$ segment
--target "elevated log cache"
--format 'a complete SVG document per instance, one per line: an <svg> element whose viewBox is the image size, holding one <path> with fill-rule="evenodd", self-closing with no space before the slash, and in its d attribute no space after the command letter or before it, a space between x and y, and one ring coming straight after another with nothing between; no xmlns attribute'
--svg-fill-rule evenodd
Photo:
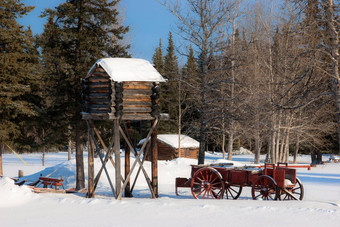
<svg viewBox="0 0 340 227"><path fill-rule="evenodd" d="M158 122L163 115L160 115L159 101L160 83L166 81L148 61L142 59L122 58L104 58L98 60L89 71L86 77L82 80L83 106L82 117L87 123L89 135L89 179L89 189L88 198L94 198L96 188L103 170L109 182L113 194L116 199L121 199L124 192L126 196L131 196L133 189L133 185L130 189L130 177L135 167L139 164L138 172L141 171L145 178L151 193L152 198L158 197L157 145L156 143ZM120 125L129 120L135 120L140 121L151 120L153 124L147 136L151 138L155 145L152 150L154 159L152 167L152 182L143 165L144 161L140 159L146 147L146 142L142 147L139 153L132 144L128 129L123 131ZM100 134L99 130L95 127L94 120L105 120L112 121L113 125L113 134L109 146L106 146ZM121 174L120 143L123 136L126 149L125 170L124 179ZM94 168L93 155L94 151L97 153L102 163L102 166L94 178ZM115 186L105 165L110 160L115 169ZM135 157L135 161L130 166L130 151ZM101 153L100 143L106 152L105 158ZM136 182L138 173L133 181Z"/></svg>
<svg viewBox="0 0 340 227"><path fill-rule="evenodd" d="M120 117L124 120L152 120L160 114L159 109L159 90L160 92L159 84L155 82L134 81L116 82L111 79L104 69L98 66L87 78L83 79L83 110L82 114L84 119L105 120L105 119L112 120Z"/></svg>

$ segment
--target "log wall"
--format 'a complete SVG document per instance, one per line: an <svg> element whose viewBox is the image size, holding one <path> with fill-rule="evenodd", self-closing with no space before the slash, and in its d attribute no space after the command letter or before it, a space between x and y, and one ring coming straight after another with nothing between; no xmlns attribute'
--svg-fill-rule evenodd
<svg viewBox="0 0 340 227"><path fill-rule="evenodd" d="M176 152L179 153L178 156L181 157L196 159L198 159L198 157L199 149L197 148L181 148L180 152L177 151L180 149L176 149Z"/></svg>
<svg viewBox="0 0 340 227"><path fill-rule="evenodd" d="M83 119L114 119L120 117L124 120L151 120L160 115L159 110L159 96L160 89L158 83L150 82L113 82L102 67L96 67L86 79L83 79Z"/></svg>
<svg viewBox="0 0 340 227"><path fill-rule="evenodd" d="M172 148L172 147L159 141L157 141L158 149L158 160L172 160L179 157L187 158L198 159L198 155L199 149L197 148L182 148L180 152L179 153L179 149ZM150 156L149 154L146 158L147 161L151 161Z"/></svg>

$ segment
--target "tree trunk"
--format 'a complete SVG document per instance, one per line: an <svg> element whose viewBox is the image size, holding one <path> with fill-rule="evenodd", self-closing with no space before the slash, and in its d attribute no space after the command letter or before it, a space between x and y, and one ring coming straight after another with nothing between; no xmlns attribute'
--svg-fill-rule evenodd
<svg viewBox="0 0 340 227"><path fill-rule="evenodd" d="M76 132L76 173L76 190L83 189L81 188L85 188L84 166L83 157L83 142L81 132L77 127Z"/></svg>
<svg viewBox="0 0 340 227"><path fill-rule="evenodd" d="M276 134L275 149L275 162L274 164L278 162L280 158L279 154L280 142L281 132L280 134L280 129L278 129L276 130Z"/></svg>
<svg viewBox="0 0 340 227"><path fill-rule="evenodd" d="M68 146L68 160L70 161L71 160L72 148L72 142L71 137L69 137Z"/></svg>
<svg viewBox="0 0 340 227"><path fill-rule="evenodd" d="M297 133L296 143L295 145L294 158L293 163L296 164L297 164L297 158L299 149L300 139L299 133Z"/></svg>
<svg viewBox="0 0 340 227"><path fill-rule="evenodd" d="M272 120L271 130L270 141L271 160L270 158L269 162L271 163L275 163L276 161L275 143L276 139L275 141L275 136L276 132L275 134L274 117Z"/></svg>
<svg viewBox="0 0 340 227"><path fill-rule="evenodd" d="M269 163L271 159L271 139L269 136L267 147L267 152L265 160L265 163Z"/></svg>
<svg viewBox="0 0 340 227"><path fill-rule="evenodd" d="M45 131L43 128L42 133L43 146L42 157L42 166L45 166L45 155L46 151L45 136Z"/></svg>
<svg viewBox="0 0 340 227"><path fill-rule="evenodd" d="M228 135L228 160L232 160L232 156L233 144L234 139L233 130L230 130L230 131Z"/></svg>
<svg viewBox="0 0 340 227"><path fill-rule="evenodd" d="M230 104L229 108L233 111L234 107L235 79L235 67L236 61L235 63L236 56L235 52L236 28L236 17L233 18L232 27L232 53L231 70L231 74L230 93ZM234 121L232 117L229 121L229 128L228 147L228 160L232 160L232 154L234 139Z"/></svg>
<svg viewBox="0 0 340 227"><path fill-rule="evenodd" d="M223 130L222 137L222 145L223 159L227 158L226 157L225 146L225 139L224 126L223 128L222 132Z"/></svg>
<svg viewBox="0 0 340 227"><path fill-rule="evenodd" d="M337 22L334 13L334 5L333 0L324 0L324 4L326 13L326 19L328 32L330 36L331 44L331 49L332 75L334 83L334 91L336 110L337 126L338 136L338 140L339 148L338 153L340 156L340 92L339 85L340 87L339 81L340 83L339 66L339 32L337 28Z"/></svg>
<svg viewBox="0 0 340 227"><path fill-rule="evenodd" d="M313 147L310 153L311 155L311 163L313 164L317 164L317 163L316 159L317 161L316 153L314 148Z"/></svg>
<svg viewBox="0 0 340 227"><path fill-rule="evenodd" d="M93 198L95 197L94 188L94 150L95 150L94 146L94 142L89 132L88 135L88 198ZM69 141L70 143L70 140Z"/></svg>
<svg viewBox="0 0 340 227"><path fill-rule="evenodd" d="M0 176L4 175L3 174L3 165L2 162L3 164L2 157L2 156L4 148L4 144L1 144L0 147Z"/></svg>
<svg viewBox="0 0 340 227"><path fill-rule="evenodd" d="M290 128L288 128L286 132L285 139L284 154L284 160L282 160L286 163L288 163L289 155L289 142Z"/></svg>
<svg viewBox="0 0 340 227"><path fill-rule="evenodd" d="M201 113L200 120L199 141L200 145L199 147L198 164L204 164L205 158L206 137L206 131L207 118L206 113L208 110L206 100L206 92L207 83L206 79L208 67L208 59L207 55L208 51L206 49L202 51L202 63L201 84L201 89L202 89L200 94L201 96Z"/></svg>
<svg viewBox="0 0 340 227"><path fill-rule="evenodd" d="M260 133L259 116L257 112L255 115L255 160L254 160L257 165L260 161L260 149L261 151L260 144Z"/></svg>
<svg viewBox="0 0 340 227"><path fill-rule="evenodd" d="M43 147L42 156L42 166L45 166L45 152L46 154L45 150L45 146Z"/></svg>
<svg viewBox="0 0 340 227"><path fill-rule="evenodd" d="M322 152L321 151L317 151L316 157L317 159L317 164L322 164Z"/></svg>
<svg viewBox="0 0 340 227"><path fill-rule="evenodd" d="M205 156L206 137L205 130L205 123L203 123L203 119L201 119L200 133L199 138L200 141L199 142L200 146L199 144L199 149L198 164L204 164Z"/></svg>
<svg viewBox="0 0 340 227"><path fill-rule="evenodd" d="M255 158L254 162L257 164L261 163L260 162L260 152L261 148L260 143L260 138L259 133L260 132L256 131L255 142Z"/></svg>
<svg viewBox="0 0 340 227"><path fill-rule="evenodd" d="M285 148L285 142L284 138L286 138L286 129L283 134L282 132L281 141L281 142L279 150L279 160L277 161L282 162L283 162L285 153L284 146Z"/></svg>
<svg viewBox="0 0 340 227"><path fill-rule="evenodd" d="M339 81L334 79L334 94L335 98L336 114L337 125L338 141L338 153L340 156L340 90L339 85L340 87Z"/></svg>

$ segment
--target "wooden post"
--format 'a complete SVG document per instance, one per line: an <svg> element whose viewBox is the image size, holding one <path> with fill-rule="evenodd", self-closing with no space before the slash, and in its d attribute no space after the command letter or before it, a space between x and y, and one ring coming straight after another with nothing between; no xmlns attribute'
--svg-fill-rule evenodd
<svg viewBox="0 0 340 227"><path fill-rule="evenodd" d="M24 171L22 170L18 170L18 178L20 178L24 176Z"/></svg>
<svg viewBox="0 0 340 227"><path fill-rule="evenodd" d="M120 152L120 140L119 123L119 119L114 119L114 144L115 162L115 176L116 182L115 180L116 190L116 198L118 198L119 193L120 195L121 187L121 171Z"/></svg>
<svg viewBox="0 0 340 227"><path fill-rule="evenodd" d="M124 145L125 153L125 179L127 179L127 177L130 171L130 152L131 152L130 148L127 143L126 141ZM128 182L126 186L125 191L124 193L125 197L132 197L132 196L130 188L130 179L128 179ZM125 132L128 138L130 138L129 132L130 126L130 121L127 121L126 124L126 132Z"/></svg>
<svg viewBox="0 0 340 227"><path fill-rule="evenodd" d="M156 128L152 131L151 138L151 153L152 171L152 187L156 198L158 198L158 156L157 137L157 128Z"/></svg>
<svg viewBox="0 0 340 227"><path fill-rule="evenodd" d="M94 198L94 161L94 142L89 132L88 139L89 143L88 152L88 198Z"/></svg>

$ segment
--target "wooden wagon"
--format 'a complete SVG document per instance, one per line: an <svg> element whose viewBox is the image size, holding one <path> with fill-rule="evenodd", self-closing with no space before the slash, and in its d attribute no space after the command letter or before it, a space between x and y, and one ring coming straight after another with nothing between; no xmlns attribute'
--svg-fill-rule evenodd
<svg viewBox="0 0 340 227"><path fill-rule="evenodd" d="M206 165L192 165L191 178L176 178L176 194L178 195L177 191L178 187L186 187L191 188L191 191L194 198L199 199L222 199L224 196L228 199L237 199L241 194L243 187L251 187L252 198L256 200L260 199L265 200L302 200L304 195L304 188L302 183L296 176L296 169L288 167L287 163L278 163L277 165L273 164L265 164L264 168L257 168L253 166L237 167L231 165L233 164Z"/></svg>

